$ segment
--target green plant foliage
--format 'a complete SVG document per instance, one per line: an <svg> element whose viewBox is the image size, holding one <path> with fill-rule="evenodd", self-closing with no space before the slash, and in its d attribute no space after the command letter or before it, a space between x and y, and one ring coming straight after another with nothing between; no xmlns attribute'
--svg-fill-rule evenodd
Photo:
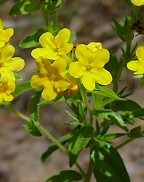
<svg viewBox="0 0 144 182"><path fill-rule="evenodd" d="M38 104L40 100L42 90L37 90L33 96L30 104L30 121L24 125L24 128L33 135L36 136L41 136L41 134L37 127L35 123L38 123L39 121L39 108Z"/></svg>
<svg viewBox="0 0 144 182"><path fill-rule="evenodd" d="M70 141L69 142L69 157L70 161L69 162L70 166L71 166L75 163L78 156L82 150L83 149L86 147L91 138L93 134L94 129L93 128L92 126L86 126L84 127L83 127L73 133L73 135Z"/></svg>
<svg viewBox="0 0 144 182"><path fill-rule="evenodd" d="M39 45L39 40L40 36L44 33L44 30L42 29L38 29L38 30L34 32L34 33L29 36L28 36L21 41L19 45L20 45L21 48L29 48L34 47L38 45Z"/></svg>
<svg viewBox="0 0 144 182"><path fill-rule="evenodd" d="M122 23L118 23L115 19L114 22L115 27L114 28L119 37L124 41L128 43L131 42L134 37L134 32L131 27L132 23L131 17L126 17L123 21Z"/></svg>
<svg viewBox="0 0 144 182"><path fill-rule="evenodd" d="M142 126L138 126L129 131L127 136L130 138L137 138L144 137L144 132L142 132L141 127Z"/></svg>
<svg viewBox="0 0 144 182"><path fill-rule="evenodd" d="M82 179L82 175L81 177L80 173L77 172L72 170L64 170L66 171L61 171L52 177L45 181L48 182L61 182L59 181L64 182L71 182L80 181Z"/></svg>
<svg viewBox="0 0 144 182"><path fill-rule="evenodd" d="M93 115L96 117L104 119L109 121L113 124L117 125L118 126L126 131L128 131L127 127L124 121L120 115L115 112L114 112L110 110L104 109L105 110L100 110L93 112Z"/></svg>
<svg viewBox="0 0 144 182"><path fill-rule="evenodd" d="M98 182L130 182L130 180L127 171L125 167L122 159L116 149L111 146L108 148L104 147L93 147L92 154L91 152L91 157L94 163L94 174L97 181Z"/></svg>
<svg viewBox="0 0 144 182"><path fill-rule="evenodd" d="M17 3L11 8L10 15L23 15L28 13L33 12L39 9L40 9L40 2L39 2L35 0L21 0L21 1Z"/></svg>
<svg viewBox="0 0 144 182"><path fill-rule="evenodd" d="M30 81L23 83L18 85L16 88L15 92L13 94L14 97L16 98L22 94L23 93L32 89L32 87Z"/></svg>
<svg viewBox="0 0 144 182"><path fill-rule="evenodd" d="M45 162L45 161L52 153L58 149L60 148L55 144L53 142L48 148L41 156L41 161L44 162ZM69 133L69 134L62 136L58 141L63 145L65 145L67 142L68 144L68 142L72 137L72 133Z"/></svg>

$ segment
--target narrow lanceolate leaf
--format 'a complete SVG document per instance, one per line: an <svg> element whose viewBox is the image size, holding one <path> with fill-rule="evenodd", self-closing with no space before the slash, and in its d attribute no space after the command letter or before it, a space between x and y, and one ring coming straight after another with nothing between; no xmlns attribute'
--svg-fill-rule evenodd
<svg viewBox="0 0 144 182"><path fill-rule="evenodd" d="M136 138L144 137L144 134L141 130L141 126L138 126L129 131L127 135L128 137L133 139Z"/></svg>
<svg viewBox="0 0 144 182"><path fill-rule="evenodd" d="M92 159L94 164L94 170L93 170L95 177L97 181L98 182L130 182L130 179L124 164L122 159L120 155L119 154L116 149L111 146L110 148L101 148L93 147L92 153L91 156Z"/></svg>
<svg viewBox="0 0 144 182"><path fill-rule="evenodd" d="M144 120L144 108L140 108L142 109L137 109L132 112L133 117L135 118L139 118L143 120Z"/></svg>
<svg viewBox="0 0 144 182"><path fill-rule="evenodd" d="M137 109L140 109L142 107L140 105L132 100L127 99L127 100L120 101L120 99L118 102L118 100L114 102L113 101L112 108L115 112L116 111L133 111Z"/></svg>
<svg viewBox="0 0 144 182"><path fill-rule="evenodd" d="M25 129L33 135L36 136L41 136L41 134L37 127L36 127L35 123L37 123L39 119L39 108L38 104L40 100L42 90L37 90L32 98L30 105L30 121L26 124L24 126Z"/></svg>
<svg viewBox="0 0 144 182"><path fill-rule="evenodd" d="M40 7L40 3L38 1L32 0L21 0L21 1L17 3L12 7L10 11L10 15L20 15L25 14L38 10Z"/></svg>
<svg viewBox="0 0 144 182"><path fill-rule="evenodd" d="M52 153L58 149L60 148L55 144L53 142L48 148L42 155L41 157L41 161L44 162ZM72 133L70 133L66 135L61 137L58 141L60 142L58 143L62 143L60 144L64 145L71 139L72 135Z"/></svg>
<svg viewBox="0 0 144 182"><path fill-rule="evenodd" d="M114 100L125 100L123 99L118 96L116 96L118 95L114 93L110 88L104 86L100 86L98 85L97 84L96 89L95 89L91 92L94 93L105 96L106 97L110 98Z"/></svg>
<svg viewBox="0 0 144 182"><path fill-rule="evenodd" d="M44 182L71 182L80 181L82 178L81 174L73 170L63 170L65 171L61 171Z"/></svg>
<svg viewBox="0 0 144 182"><path fill-rule="evenodd" d="M70 160L69 163L71 167L76 161L78 156L82 150L83 149L85 148L90 140L92 135L93 135L94 130L92 126L87 126L83 127L73 133L73 135L69 143L69 158Z"/></svg>
<svg viewBox="0 0 144 182"><path fill-rule="evenodd" d="M15 92L13 94L14 98L18 97L19 96L23 93L27 91L32 89L31 83L30 82L26 82L24 83L23 83L17 86Z"/></svg>
<svg viewBox="0 0 144 182"><path fill-rule="evenodd" d="M34 32L34 33L29 36L28 36L19 43L21 44L19 44L21 48L29 48L34 47L38 45L39 45L39 40L40 36L44 33L44 30L42 29L38 29L38 30Z"/></svg>
<svg viewBox="0 0 144 182"><path fill-rule="evenodd" d="M100 118L110 121L111 123L116 125L120 127L126 131L128 131L127 127L124 121L121 116L122 115L120 115L113 111L107 109L103 109L103 110L94 111L93 114L94 117Z"/></svg>

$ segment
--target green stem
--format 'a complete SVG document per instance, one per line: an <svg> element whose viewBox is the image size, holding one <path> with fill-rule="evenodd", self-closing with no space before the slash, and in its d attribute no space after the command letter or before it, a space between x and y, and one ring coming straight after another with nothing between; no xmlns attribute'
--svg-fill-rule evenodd
<svg viewBox="0 0 144 182"><path fill-rule="evenodd" d="M116 94L118 91L118 83L121 77L122 72L124 67L129 60L130 55L131 43L132 42L127 42L126 45L126 51L122 60L121 61L118 71L116 77L113 82L113 86L114 84L113 89Z"/></svg>
<svg viewBox="0 0 144 182"><path fill-rule="evenodd" d="M90 161L87 173L85 177L84 182L90 182L93 171L93 162L90 158Z"/></svg>
<svg viewBox="0 0 144 182"><path fill-rule="evenodd" d="M30 122L30 118L26 116L18 111L11 105L10 104L6 106L20 118L26 121Z"/></svg>
<svg viewBox="0 0 144 182"><path fill-rule="evenodd" d="M132 138L134 139L129 139L120 144L115 148L118 149L119 149L131 142L137 138Z"/></svg>
<svg viewBox="0 0 144 182"><path fill-rule="evenodd" d="M69 152L68 151L65 147L54 138L43 126L38 123L35 123L36 127L41 131L54 143L66 154L68 155Z"/></svg>
<svg viewBox="0 0 144 182"><path fill-rule="evenodd" d="M93 125L93 121L92 112L91 106L88 98L86 90L83 86L79 86L81 91L81 94L86 106L87 106L89 112L90 118L90 124Z"/></svg>
<svg viewBox="0 0 144 182"><path fill-rule="evenodd" d="M115 148L118 149L119 149L131 142L135 140L135 139L139 139L137 138L132 138L130 139L129 139L120 144ZM144 131L141 131L141 135L142 133L141 137L143 137L144 135ZM140 137L139 136L139 138L140 138Z"/></svg>
<svg viewBox="0 0 144 182"><path fill-rule="evenodd" d="M55 139L43 126L38 123L36 123L37 128L41 131L54 143L67 155L69 155L69 151L60 143L59 144L58 140ZM83 176L85 176L85 173L84 172L78 163L76 162L75 164Z"/></svg>
<svg viewBox="0 0 144 182"><path fill-rule="evenodd" d="M45 128L38 123L35 123L35 124L39 130L40 130L54 143L67 155L69 154L68 150L51 135ZM13 106L9 104L9 105L6 106L20 118L28 122L30 122L30 118L17 111ZM85 176L85 173L84 172L78 163L76 162L75 164L83 176Z"/></svg>
<svg viewBox="0 0 144 182"><path fill-rule="evenodd" d="M42 8L41 12L42 11L43 18L46 26L46 30L48 26L48 15L45 11L45 8Z"/></svg>

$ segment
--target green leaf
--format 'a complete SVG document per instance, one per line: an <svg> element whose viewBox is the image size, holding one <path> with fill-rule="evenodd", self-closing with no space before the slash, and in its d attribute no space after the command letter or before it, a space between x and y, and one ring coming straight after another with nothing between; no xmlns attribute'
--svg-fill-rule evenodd
<svg viewBox="0 0 144 182"><path fill-rule="evenodd" d="M140 119L144 120L144 108L142 108L140 109L134 110L132 113L133 117L136 118L140 118Z"/></svg>
<svg viewBox="0 0 144 182"><path fill-rule="evenodd" d="M22 81L23 80L22 76L16 73L14 73L14 75L17 83L17 81Z"/></svg>
<svg viewBox="0 0 144 182"><path fill-rule="evenodd" d="M129 131L127 135L129 138L139 138L144 136L144 135L141 130L141 126L137 126L139 127L136 127Z"/></svg>
<svg viewBox="0 0 144 182"><path fill-rule="evenodd" d="M44 101L39 103L38 105L40 106L54 103L65 102L67 100L63 97L57 97L56 99L49 101Z"/></svg>
<svg viewBox="0 0 144 182"><path fill-rule="evenodd" d="M110 142L115 139L123 136L127 134L123 133L113 133L111 134L106 134L101 136L101 139L106 141L109 142Z"/></svg>
<svg viewBox="0 0 144 182"><path fill-rule="evenodd" d="M41 161L44 162L52 153L58 149L60 148L55 144L53 144L55 143L51 144L48 148L41 156ZM69 141L72 136L72 134L70 133L66 135L61 137L58 141L60 142L58 143L62 143L60 144L64 145Z"/></svg>
<svg viewBox="0 0 144 182"><path fill-rule="evenodd" d="M10 15L20 15L29 13L37 10L40 9L40 2L39 2L35 0L22 0L16 4L12 7L10 11Z"/></svg>
<svg viewBox="0 0 144 182"><path fill-rule="evenodd" d="M31 89L32 89L32 87L30 82L31 81L27 82L21 84L17 86L15 92L13 94L14 98L16 98L25 92Z"/></svg>
<svg viewBox="0 0 144 182"><path fill-rule="evenodd" d="M31 100L30 107L30 119L35 122L38 122L39 118L39 108L38 104L40 100L42 91L43 90L39 89L37 90L36 90L34 95L33 96Z"/></svg>
<svg viewBox="0 0 144 182"><path fill-rule="evenodd" d="M34 33L29 36L28 36L19 43L21 44L19 44L21 48L29 48L34 47L38 45L39 45L39 39L41 35L45 32L43 29L38 29L38 30L34 32Z"/></svg>
<svg viewBox="0 0 144 182"><path fill-rule="evenodd" d="M45 8L45 13L50 14L48 15L54 14L57 10L58 12L58 10L60 7L63 1L64 0L52 0L54 1L50 0L45 0L45 2L41 5L43 6L40 6Z"/></svg>
<svg viewBox="0 0 144 182"><path fill-rule="evenodd" d="M112 108L112 110L117 111L133 111L141 108L141 106L139 104L132 100L126 99L128 100L118 101L114 101L111 106Z"/></svg>
<svg viewBox="0 0 144 182"><path fill-rule="evenodd" d="M37 127L36 127L35 123L39 122L39 108L38 104L40 100L41 96L41 93L42 91L43 90L40 89L36 90L36 91L31 100L30 107L30 122L28 122L28 123L24 125L24 128L32 134L32 135L37 136L41 136L41 134Z"/></svg>
<svg viewBox="0 0 144 182"><path fill-rule="evenodd" d="M122 23L118 23L115 19L114 21L113 19L115 27L114 28L116 32L119 37L120 38L124 41L129 43L133 40L134 36L134 32L131 27L132 25L132 18L130 16L126 16L121 22Z"/></svg>
<svg viewBox="0 0 144 182"><path fill-rule="evenodd" d="M76 39L77 39L76 32L72 32L70 38L69 42L71 43L75 43Z"/></svg>
<svg viewBox="0 0 144 182"><path fill-rule="evenodd" d="M115 100L123 100L123 99L116 95L110 88L104 86L100 86L98 85L97 84L96 89L93 90L92 93L95 93L109 98Z"/></svg>
<svg viewBox="0 0 144 182"><path fill-rule="evenodd" d="M69 163L71 167L76 161L78 156L82 150L83 149L85 148L90 140L92 135L93 135L94 130L92 126L85 126L81 128L73 133L73 135L69 143L69 156L70 160Z"/></svg>
<svg viewBox="0 0 144 182"><path fill-rule="evenodd" d="M105 109L103 110L98 110L97 112L97 110L93 112L93 116L96 116L94 117L105 119L118 126L126 131L128 131L127 127L124 121L121 116L122 115L120 115L113 111L111 110Z"/></svg>
<svg viewBox="0 0 144 182"><path fill-rule="evenodd" d="M100 148L94 147L93 148L92 152L91 157L94 163L94 170L93 170L95 177L97 181L98 182L130 182L130 179L124 164L122 159L120 155L119 154L116 149L111 146L110 148L104 148L98 147Z"/></svg>
<svg viewBox="0 0 144 182"><path fill-rule="evenodd" d="M30 133L34 136L39 136L37 137L41 136L42 136L42 135L35 125L36 124L32 121L31 121L27 123L22 126Z"/></svg>
<svg viewBox="0 0 144 182"><path fill-rule="evenodd" d="M61 171L47 180L45 181L48 182L71 182L80 181L82 178L81 174L73 170L63 170L65 171Z"/></svg>

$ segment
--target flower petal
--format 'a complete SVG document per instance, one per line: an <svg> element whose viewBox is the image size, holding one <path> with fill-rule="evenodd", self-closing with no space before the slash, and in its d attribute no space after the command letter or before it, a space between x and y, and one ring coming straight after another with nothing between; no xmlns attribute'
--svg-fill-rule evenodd
<svg viewBox="0 0 144 182"><path fill-rule="evenodd" d="M59 47L58 54L59 54L63 56L64 55L65 55L71 51L73 47L73 44L71 43L68 43L64 44L60 49Z"/></svg>
<svg viewBox="0 0 144 182"><path fill-rule="evenodd" d="M93 53L97 50L100 49L102 49L102 44L99 42L92 42L87 45L87 46L89 50Z"/></svg>
<svg viewBox="0 0 144 182"><path fill-rule="evenodd" d="M127 64L128 69L133 70L131 71L135 71L134 74L144 74L144 62L136 60L137 61L134 60L132 61L131 61L128 63Z"/></svg>
<svg viewBox="0 0 144 182"><path fill-rule="evenodd" d="M9 59L10 61L13 56L15 52L15 48L11 45L8 45L3 48L1 53L0 54L0 61L1 63L5 63L9 61Z"/></svg>
<svg viewBox="0 0 144 182"><path fill-rule="evenodd" d="M136 51L136 55L138 59L138 60L143 61L144 61L144 46L139 46Z"/></svg>
<svg viewBox="0 0 144 182"><path fill-rule="evenodd" d="M78 60L84 64L86 64L88 59L90 59L92 55L90 51L87 47L87 46L83 44L79 44L76 48L76 56Z"/></svg>
<svg viewBox="0 0 144 182"><path fill-rule="evenodd" d="M4 47L5 43L3 40L0 40L0 48Z"/></svg>
<svg viewBox="0 0 144 182"><path fill-rule="evenodd" d="M6 41L4 42L8 42L10 38L10 36L11 38L14 33L14 29L13 28L9 28L7 29L2 31L1 34L1 38L0 39Z"/></svg>
<svg viewBox="0 0 144 182"><path fill-rule="evenodd" d="M42 97L46 100L53 100L57 95L58 94L54 91L53 84L52 83L48 81L45 85L45 87L42 93Z"/></svg>
<svg viewBox="0 0 144 182"><path fill-rule="evenodd" d="M19 57L15 57L11 59L12 60L7 61L7 64L14 69L12 70L14 71L19 71L23 69L25 65L25 63L23 59Z"/></svg>
<svg viewBox="0 0 144 182"><path fill-rule="evenodd" d="M93 78L92 78L90 73L86 73L82 78L82 82L84 86L87 90L92 91L95 87L95 82Z"/></svg>
<svg viewBox="0 0 144 182"><path fill-rule="evenodd" d="M43 73L41 74L46 75L49 68L51 64L49 60L45 58L41 57L40 57L36 60L36 64L40 71L40 73Z"/></svg>
<svg viewBox="0 0 144 182"><path fill-rule="evenodd" d="M49 49L54 49L56 47L54 43L55 40L53 35L49 32L45 32L47 33L42 34L40 37L39 41L42 46Z"/></svg>
<svg viewBox="0 0 144 182"><path fill-rule="evenodd" d="M51 59L55 60L57 57L57 53L52 50L53 49L41 48L37 48L33 50L31 54L33 58L34 57L36 59L40 57L45 57L43 58Z"/></svg>
<svg viewBox="0 0 144 182"><path fill-rule="evenodd" d="M101 48L103 49L98 49L97 51L92 54L92 61L91 66L94 67L101 68L109 61L110 55L109 51L107 49Z"/></svg>
<svg viewBox="0 0 144 182"><path fill-rule="evenodd" d="M40 75L36 75L32 76L31 80L31 84L33 88L43 88L44 86L44 85L48 79L47 77L43 77Z"/></svg>
<svg viewBox="0 0 144 182"><path fill-rule="evenodd" d="M131 1L134 5L139 6L144 5L144 0L131 0Z"/></svg>
<svg viewBox="0 0 144 182"><path fill-rule="evenodd" d="M75 78L79 78L83 76L85 74L86 70L85 66L84 66L79 62L72 62L69 67L69 71L70 75L74 77Z"/></svg>
<svg viewBox="0 0 144 182"><path fill-rule="evenodd" d="M65 28L63 28L63 30L62 28L56 36L55 39L55 43L57 46L57 48L60 48L62 44L64 44L68 42L70 38L71 31L69 29Z"/></svg>
<svg viewBox="0 0 144 182"><path fill-rule="evenodd" d="M101 85L106 85L110 84L112 80L112 76L111 76L110 72L103 68L102 68L100 69L99 69L95 71L94 71L92 76L96 83L103 84Z"/></svg>
<svg viewBox="0 0 144 182"><path fill-rule="evenodd" d="M68 79L67 80L65 79L66 80L62 79L64 80L59 80L57 83L56 81L54 85L58 90L63 91L64 91L69 87L70 83Z"/></svg>

